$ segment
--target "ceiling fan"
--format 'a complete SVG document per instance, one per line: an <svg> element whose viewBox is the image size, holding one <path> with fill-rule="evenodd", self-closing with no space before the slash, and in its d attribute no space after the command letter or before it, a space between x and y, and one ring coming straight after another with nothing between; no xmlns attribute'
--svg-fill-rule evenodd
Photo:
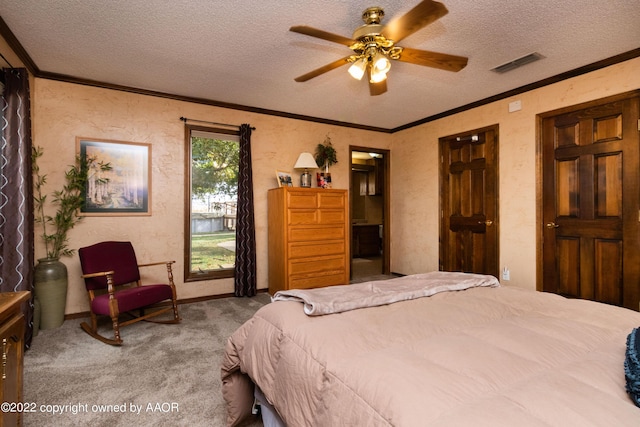
<svg viewBox="0 0 640 427"><path fill-rule="evenodd" d="M390 68L391 60L396 60L456 72L466 67L468 58L464 57L422 50L401 47L396 44L406 37L446 15L448 11L442 3L431 0L424 0L403 16L395 18L386 25L380 24L385 12L379 7L370 7L363 12L362 18L365 23L354 31L352 39L307 26L292 26L290 31L345 45L354 53L296 78L296 82L304 82L346 64L350 63L349 74L360 81L364 74L368 74L370 95L379 95L387 91L386 75Z"/></svg>

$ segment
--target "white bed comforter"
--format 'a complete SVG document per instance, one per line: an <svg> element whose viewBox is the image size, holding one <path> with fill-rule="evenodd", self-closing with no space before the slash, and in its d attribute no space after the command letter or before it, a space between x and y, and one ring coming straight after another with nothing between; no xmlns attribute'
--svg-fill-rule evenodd
<svg viewBox="0 0 640 427"><path fill-rule="evenodd" d="M640 427L640 411L626 394L623 366L626 337L633 327L640 326L640 313L583 300L568 300L556 295L505 287L475 287L462 291L444 292L428 297L323 316L306 316L300 302L283 301L271 303L261 309L229 338L222 366L223 395L227 404L230 426L248 414L252 401L253 380L289 426L491 426L556 426L560 427L617 426Z"/></svg>

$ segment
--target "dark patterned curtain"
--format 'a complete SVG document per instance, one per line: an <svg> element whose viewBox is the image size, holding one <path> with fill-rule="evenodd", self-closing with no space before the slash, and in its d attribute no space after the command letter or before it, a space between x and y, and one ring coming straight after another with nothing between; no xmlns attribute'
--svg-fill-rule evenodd
<svg viewBox="0 0 640 427"><path fill-rule="evenodd" d="M240 129L238 192L236 238L235 280L234 285L235 296L241 297L246 296L250 297L256 295L256 254L255 231L252 173L251 148L250 140L252 128L247 124L241 124Z"/></svg>
<svg viewBox="0 0 640 427"><path fill-rule="evenodd" d="M26 321L25 346L30 347L33 331L33 294L34 234L31 155L32 150L29 82L27 70L23 68L2 69L0 77L4 85L0 102L2 113L1 123L2 133L0 142L2 153L0 160L0 292L32 291L32 297L28 304L24 304L23 309Z"/></svg>

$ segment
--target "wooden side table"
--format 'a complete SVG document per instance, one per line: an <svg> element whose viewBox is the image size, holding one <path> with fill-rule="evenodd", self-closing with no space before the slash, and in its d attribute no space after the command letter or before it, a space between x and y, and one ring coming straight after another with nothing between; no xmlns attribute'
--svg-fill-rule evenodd
<svg viewBox="0 0 640 427"><path fill-rule="evenodd" d="M30 291L14 292L0 293L0 342L2 346L0 381L0 403L23 404L23 364L25 323L21 308L22 304L30 298ZM18 407L10 408L8 412L2 411L0 419L0 426L22 426L22 417Z"/></svg>

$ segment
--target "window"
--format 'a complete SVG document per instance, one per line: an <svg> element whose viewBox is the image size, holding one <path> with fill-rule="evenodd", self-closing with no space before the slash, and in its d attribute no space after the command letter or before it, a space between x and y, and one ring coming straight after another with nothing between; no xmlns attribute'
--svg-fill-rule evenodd
<svg viewBox="0 0 640 427"><path fill-rule="evenodd" d="M185 245L185 281L193 281L234 276L236 227L239 150L239 132L235 131L186 125L186 160Z"/></svg>

